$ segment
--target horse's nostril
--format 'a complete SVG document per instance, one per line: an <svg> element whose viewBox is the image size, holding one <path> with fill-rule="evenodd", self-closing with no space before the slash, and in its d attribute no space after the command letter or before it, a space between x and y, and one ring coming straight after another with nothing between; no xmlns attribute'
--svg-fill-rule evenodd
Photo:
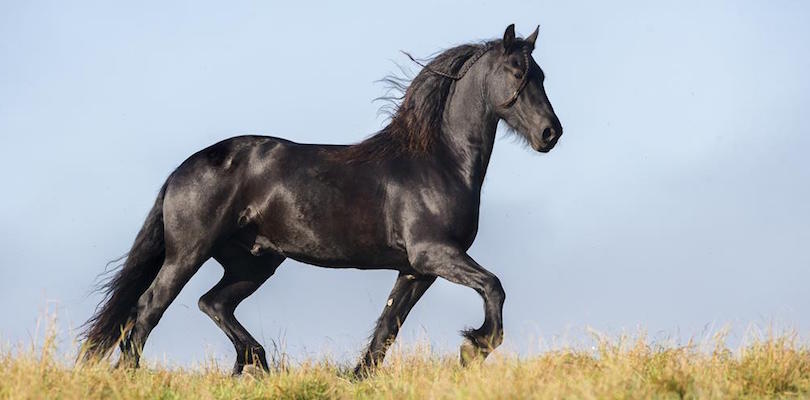
<svg viewBox="0 0 810 400"><path fill-rule="evenodd" d="M556 134L554 130L550 128L545 128L542 133L541 137L544 142L549 142L553 140L555 138Z"/></svg>

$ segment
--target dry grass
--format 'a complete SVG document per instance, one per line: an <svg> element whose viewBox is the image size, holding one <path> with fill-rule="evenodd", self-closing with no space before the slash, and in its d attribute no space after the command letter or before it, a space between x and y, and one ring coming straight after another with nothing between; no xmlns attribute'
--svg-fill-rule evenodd
<svg viewBox="0 0 810 400"><path fill-rule="evenodd" d="M485 364L466 368L459 367L454 356L440 356L424 350L393 351L383 371L366 380L354 381L348 373L348 366L324 361L304 363L291 367L279 367L277 371L267 374L254 372L240 378L231 378L215 362L195 369L168 369L153 365L136 371L112 370L106 365L73 367L64 356L58 356L51 334L40 346L5 350L0 355L0 399L64 399L198 399L263 398L286 399L335 398L466 398L489 399L538 398L612 399L641 398L810 398L810 350L797 342L795 335L769 336L749 343L734 351L727 349L722 335L707 343L678 346L651 345L642 335L635 339L621 338L613 340L595 339L597 345L589 350L563 349L524 358L494 354Z"/></svg>

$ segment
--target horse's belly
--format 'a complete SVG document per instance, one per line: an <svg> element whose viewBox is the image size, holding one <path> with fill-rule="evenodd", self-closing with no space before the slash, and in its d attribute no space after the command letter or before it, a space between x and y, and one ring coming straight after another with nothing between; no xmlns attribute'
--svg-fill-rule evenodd
<svg viewBox="0 0 810 400"><path fill-rule="evenodd" d="M396 249L385 244L360 243L351 237L351 233L347 233L345 238L325 237L314 235L309 232L301 232L302 234L296 234L283 238L259 235L256 245L262 248L305 263L328 267L388 268L407 264L407 256L404 251Z"/></svg>
<svg viewBox="0 0 810 400"><path fill-rule="evenodd" d="M407 263L407 256L404 251L389 241L382 219L361 218L347 210L327 210L323 208L313 213L301 213L299 209L283 209L276 207L274 212L270 208L257 225L251 248L253 253L274 252L296 260L315 265L333 267L388 268ZM357 209L358 214L363 212Z"/></svg>
<svg viewBox="0 0 810 400"><path fill-rule="evenodd" d="M300 262L324 267L337 268L383 269L401 269L408 266L407 256L404 252L398 251L388 248L382 249L374 249L359 255L347 257L339 252L334 252L326 251L318 253L308 252L292 252L284 253L286 256Z"/></svg>

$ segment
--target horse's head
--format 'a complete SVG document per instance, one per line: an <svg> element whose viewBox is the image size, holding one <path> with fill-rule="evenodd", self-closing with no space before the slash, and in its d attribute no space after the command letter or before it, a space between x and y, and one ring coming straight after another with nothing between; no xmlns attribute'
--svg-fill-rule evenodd
<svg viewBox="0 0 810 400"><path fill-rule="evenodd" d="M562 128L543 87L544 73L530 54L534 49L539 27L527 39L516 39L514 25L509 25L499 46L494 47L495 61L487 83L489 99L498 116L502 119L514 130L528 141L534 150L541 152L548 152L553 148L562 134Z"/></svg>

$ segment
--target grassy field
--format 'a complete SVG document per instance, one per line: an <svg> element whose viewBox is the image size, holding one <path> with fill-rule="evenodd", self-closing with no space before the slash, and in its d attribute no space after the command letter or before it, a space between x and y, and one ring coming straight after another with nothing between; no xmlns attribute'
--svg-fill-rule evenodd
<svg viewBox="0 0 810 400"><path fill-rule="evenodd" d="M454 355L438 355L424 349L394 350L381 371L369 379L358 381L351 378L348 365L340 365L322 360L277 367L276 371L266 374L253 371L239 378L231 378L224 372L227 368L212 363L192 369L168 369L151 364L137 371L112 370L106 365L74 367L57 350L53 340L47 338L41 346L3 350L0 356L0 398L23 399L258 399L383 398L460 398L483 399L540 398L606 399L642 398L810 398L810 350L790 335L748 341L741 348L727 349L721 336L708 343L671 346L650 344L641 334L640 338L596 339L594 347L586 350L562 349L524 358L495 353L483 364L465 368L458 366Z"/></svg>

